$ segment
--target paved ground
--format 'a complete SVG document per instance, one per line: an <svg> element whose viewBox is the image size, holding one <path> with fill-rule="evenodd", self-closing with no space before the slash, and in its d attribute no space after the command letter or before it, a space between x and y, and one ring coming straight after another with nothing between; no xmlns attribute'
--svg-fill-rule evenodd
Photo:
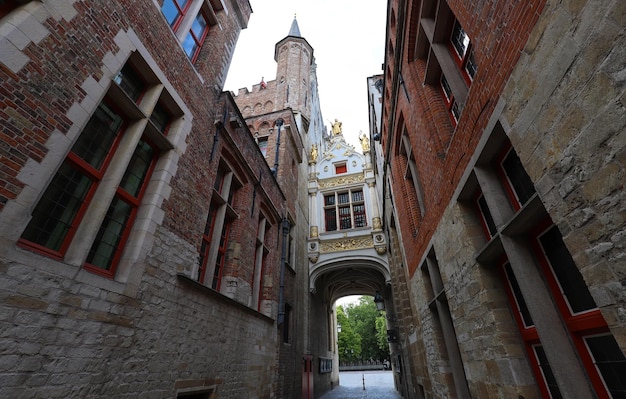
<svg viewBox="0 0 626 399"><path fill-rule="evenodd" d="M401 395L395 390L392 371L356 371L352 372L340 372L339 377L340 381L340 385L333 390L324 395L319 399L401 399ZM365 390L362 388L365 382Z"/></svg>

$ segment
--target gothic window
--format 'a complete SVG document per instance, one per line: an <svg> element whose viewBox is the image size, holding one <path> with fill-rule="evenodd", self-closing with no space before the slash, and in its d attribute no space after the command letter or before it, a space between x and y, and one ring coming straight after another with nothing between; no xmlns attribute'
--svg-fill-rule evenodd
<svg viewBox="0 0 626 399"><path fill-rule="evenodd" d="M214 184L209 211L206 222L201 244L197 280L202 283L218 291L220 290L222 277L226 263L226 258L232 223L238 216L233 207L237 191L241 186L226 162L221 162L219 166Z"/></svg>
<svg viewBox="0 0 626 399"><path fill-rule="evenodd" d="M85 269L109 277L114 276L155 164L161 151L172 148L162 132L182 115L182 111L172 104L155 107L158 103L170 98L164 90L155 96L146 96L147 90L156 84L153 74L146 70L138 55L134 55L114 78L109 90L88 121L33 210L31 219L19 240L19 245L57 259L63 259L72 245L83 247L89 239L90 250L83 255ZM140 124L136 123L137 118L147 118L143 110L153 108L159 115L147 114L148 122L154 118L161 121L162 130L151 123Z"/></svg>
<svg viewBox="0 0 626 399"><path fill-rule="evenodd" d="M436 1L428 0L420 3L417 7L422 9L420 13L417 8L412 14L411 36L408 41L414 45L411 53L415 58L425 61L427 65L424 82L438 88L441 93L445 107L449 115L453 126L457 125L462 113L469 88L477 72L477 65L472 41L467 33L451 11L446 1Z"/></svg>
<svg viewBox="0 0 626 399"><path fill-rule="evenodd" d="M405 164L404 177L411 189L411 197L415 198L417 211L419 212L420 217L423 217L425 213L425 206L423 196L423 192L419 176L415 159L413 152L413 148L410 142L406 128L405 127L400 143L399 154L402 158Z"/></svg>
<svg viewBox="0 0 626 399"><path fill-rule="evenodd" d="M263 214L261 214L259 220L257 230L256 246L254 258L254 268L252 294L252 307L260 311L261 299L263 283L263 277L265 273L266 259L269 249L266 244L268 233L271 227L271 226Z"/></svg>

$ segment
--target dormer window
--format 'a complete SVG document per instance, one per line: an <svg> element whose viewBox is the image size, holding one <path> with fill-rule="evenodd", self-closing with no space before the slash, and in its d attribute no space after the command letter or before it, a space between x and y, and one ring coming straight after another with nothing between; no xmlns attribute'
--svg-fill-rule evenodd
<svg viewBox="0 0 626 399"><path fill-rule="evenodd" d="M335 174L342 174L347 173L347 166L345 162L343 163L335 164Z"/></svg>

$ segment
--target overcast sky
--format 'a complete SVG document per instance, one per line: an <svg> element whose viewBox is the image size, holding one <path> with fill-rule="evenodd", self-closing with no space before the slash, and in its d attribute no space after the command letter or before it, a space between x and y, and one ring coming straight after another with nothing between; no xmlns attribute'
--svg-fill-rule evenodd
<svg viewBox="0 0 626 399"><path fill-rule="evenodd" d="M328 129L335 118L342 122L344 137L359 150L358 131L368 132L367 77L381 73L384 59L385 26L387 0L249 0L253 10L247 29L241 32L224 88L237 94L239 88L246 87L250 89L264 77L265 82L276 79L276 63L274 59L274 45L288 35L295 13L301 34L314 49L322 114Z"/></svg>

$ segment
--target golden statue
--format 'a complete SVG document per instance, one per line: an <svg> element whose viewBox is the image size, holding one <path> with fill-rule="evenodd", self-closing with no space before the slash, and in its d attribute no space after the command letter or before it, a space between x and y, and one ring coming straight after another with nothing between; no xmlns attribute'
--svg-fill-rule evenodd
<svg viewBox="0 0 626 399"><path fill-rule="evenodd" d="M362 149L364 153L370 151L370 148L369 139L366 134L362 133L362 131L361 130L359 137L359 138L361 142Z"/></svg>
<svg viewBox="0 0 626 399"><path fill-rule="evenodd" d="M334 123L332 123L332 129L333 137L342 133L342 123L337 120L339 119L335 119Z"/></svg>
<svg viewBox="0 0 626 399"><path fill-rule="evenodd" d="M315 162L317 161L318 153L317 145L315 144L313 144L311 148L310 156L311 162Z"/></svg>

